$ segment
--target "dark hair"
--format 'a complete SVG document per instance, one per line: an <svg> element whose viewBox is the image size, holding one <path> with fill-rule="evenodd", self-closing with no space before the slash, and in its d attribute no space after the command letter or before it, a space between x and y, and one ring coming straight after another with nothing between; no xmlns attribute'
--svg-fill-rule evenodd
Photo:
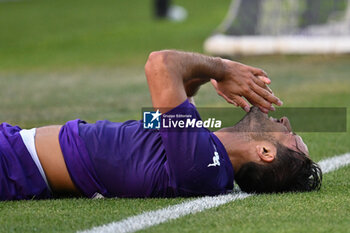
<svg viewBox="0 0 350 233"><path fill-rule="evenodd" d="M235 175L235 179L241 190L250 193L268 193L291 192L298 192L318 190L320 189L322 181L322 172L319 166L303 154L292 150L280 144L277 144L277 155L274 161L266 165L259 164L252 162L244 164Z"/></svg>

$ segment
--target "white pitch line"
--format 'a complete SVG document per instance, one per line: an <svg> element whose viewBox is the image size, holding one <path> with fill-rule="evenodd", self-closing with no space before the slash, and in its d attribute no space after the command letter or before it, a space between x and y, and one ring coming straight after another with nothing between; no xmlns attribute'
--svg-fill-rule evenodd
<svg viewBox="0 0 350 233"><path fill-rule="evenodd" d="M133 216L120 221L92 228L92 229L79 232L82 233L114 233L116 232L121 233L134 232L140 230L174 219L190 214L194 214L210 208L216 207L235 200L243 199L251 195L244 193L238 193L236 194L232 194L210 197L204 197L200 198L190 201L185 202L154 211L145 212L139 215Z"/></svg>
<svg viewBox="0 0 350 233"><path fill-rule="evenodd" d="M161 209L153 211L145 212L141 214L129 217L123 220L91 228L93 229L82 231L77 231L80 233L117 233L126 233L133 232L163 223L189 214L193 214L237 200L246 198L252 195L241 192L240 193L230 194L211 197L204 197L189 201L188 201ZM322 160L318 163L320 166L324 174L338 169L349 164L350 164L350 153L345 154Z"/></svg>
<svg viewBox="0 0 350 233"><path fill-rule="evenodd" d="M322 160L319 162L317 163L320 165L321 169L324 174L330 172L331 172L349 164L350 164L350 153L348 153L341 155L337 156Z"/></svg>

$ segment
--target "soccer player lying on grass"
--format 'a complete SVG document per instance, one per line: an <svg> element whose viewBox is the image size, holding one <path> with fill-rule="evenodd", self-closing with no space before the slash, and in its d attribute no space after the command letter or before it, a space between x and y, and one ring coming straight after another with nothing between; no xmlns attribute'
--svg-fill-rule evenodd
<svg viewBox="0 0 350 233"><path fill-rule="evenodd" d="M234 126L211 132L205 128L177 128L143 129L143 121L127 121L123 123L110 122L105 120L90 124L78 119L68 122L64 125L49 126L28 130L22 130L17 126L12 126L6 123L0 124L0 200L6 200L41 198L48 198L63 195L93 197L99 194L105 197L166 197L215 195L227 193L233 189L234 178L243 191L261 193L293 191L311 191L320 189L322 175L319 167L310 159L307 148L300 137L292 133L288 119L284 117L279 120L268 118L266 113L270 110L274 110L273 103L281 106L281 102L266 85L271 82L262 70L224 59L177 51L161 51L151 53L145 66L145 70L154 108L169 115L187 115L190 119L201 120L198 112L188 98L193 96L201 85L211 81L217 92L228 102L241 107L248 112L244 118ZM242 96L255 106L251 108Z"/></svg>

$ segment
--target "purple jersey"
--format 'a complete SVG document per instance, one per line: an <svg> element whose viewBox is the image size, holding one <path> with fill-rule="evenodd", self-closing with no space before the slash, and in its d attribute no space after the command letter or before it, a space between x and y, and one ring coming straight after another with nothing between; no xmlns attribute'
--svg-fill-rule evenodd
<svg viewBox="0 0 350 233"><path fill-rule="evenodd" d="M50 191L39 171L39 170L32 158L25 145L20 134L21 128L17 126L12 126L6 123L2 123L0 126L0 200L6 200L37 199L48 198L52 196Z"/></svg>
<svg viewBox="0 0 350 233"><path fill-rule="evenodd" d="M233 188L233 168L226 151L219 139L211 132L205 128L198 128L194 130L183 128L162 128L158 130L143 129L143 121L128 121L121 123L116 123L105 120L97 121L94 125L79 121L79 134L86 146L95 173L103 190L103 195L111 197L164 197L187 196L215 195L225 193ZM186 101L166 113L173 115L181 114L196 120L201 120L195 106Z"/></svg>

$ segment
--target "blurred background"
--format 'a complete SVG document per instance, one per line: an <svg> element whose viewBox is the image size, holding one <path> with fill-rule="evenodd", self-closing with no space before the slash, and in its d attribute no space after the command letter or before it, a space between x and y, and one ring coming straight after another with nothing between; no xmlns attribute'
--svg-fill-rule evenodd
<svg viewBox="0 0 350 233"><path fill-rule="evenodd" d="M170 3L182 6L189 13L185 20L176 21L157 17L154 6L155 2L150 0L142 1L103 0L99 1L85 0L70 1L66 0L24 0L20 1L0 0L0 104L2 109L0 113L0 121L5 121L25 127L50 123L62 123L69 119L79 117L92 120L100 118L108 118L112 120L125 120L132 117L138 118L141 106L151 106L143 71L143 67L151 51L163 49L176 49L202 52L204 40L222 20L230 2L229 0L207 1L187 1L181 0Z"/></svg>
<svg viewBox="0 0 350 233"><path fill-rule="evenodd" d="M99 1L79 0L70 1L66 0L24 0L20 1L2 0L0 4L0 70L34 69L41 68L54 69L71 68L85 66L92 66L143 65L150 51L168 48L196 51L202 51L204 40L222 20L228 8L231 0L203 1L198 0L188 1L180 0L173 2L184 7L188 12L188 18L181 22L157 19L154 14L154 2L150 0L142 1L103 0Z"/></svg>

